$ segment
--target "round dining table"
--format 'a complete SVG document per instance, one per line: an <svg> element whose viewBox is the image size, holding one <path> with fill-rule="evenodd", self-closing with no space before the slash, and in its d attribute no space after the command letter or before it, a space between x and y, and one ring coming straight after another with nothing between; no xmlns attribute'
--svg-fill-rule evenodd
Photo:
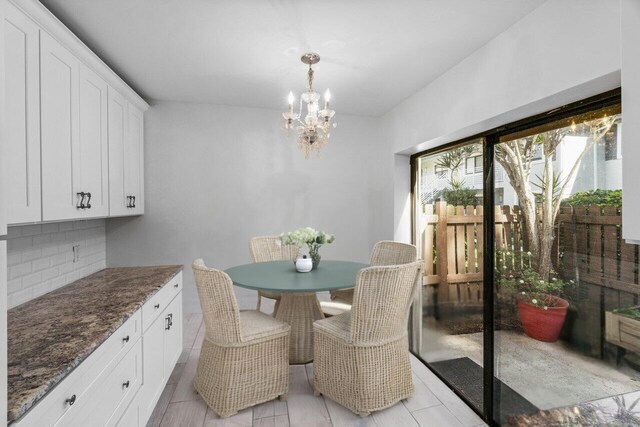
<svg viewBox="0 0 640 427"><path fill-rule="evenodd" d="M233 267L225 270L235 285L254 290L278 292L282 295L275 314L276 319L286 322L291 326L289 361L293 364L307 363L313 360L313 321L324 318L316 293L320 291L327 291L354 287L357 272L369 265L363 263L328 260L322 260L318 267L310 272L304 273L297 272L293 261L274 261L246 264Z"/></svg>

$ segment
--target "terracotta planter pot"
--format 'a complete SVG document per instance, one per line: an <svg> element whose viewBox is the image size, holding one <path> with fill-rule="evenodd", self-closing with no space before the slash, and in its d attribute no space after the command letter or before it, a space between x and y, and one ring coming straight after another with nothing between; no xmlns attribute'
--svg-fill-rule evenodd
<svg viewBox="0 0 640 427"><path fill-rule="evenodd" d="M518 299L518 309L521 322L525 333L530 337L540 341L549 342L554 342L558 340L561 331L565 320L569 303L565 300L561 298L553 296L547 296L554 301L555 307L549 307L545 310L544 308L531 305Z"/></svg>

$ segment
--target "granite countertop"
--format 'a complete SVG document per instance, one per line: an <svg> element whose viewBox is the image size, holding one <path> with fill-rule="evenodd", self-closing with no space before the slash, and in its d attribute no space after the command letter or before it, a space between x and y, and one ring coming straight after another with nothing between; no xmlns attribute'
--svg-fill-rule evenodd
<svg viewBox="0 0 640 427"><path fill-rule="evenodd" d="M182 270L182 266L167 266L108 268L37 298L8 311L8 422L21 416L84 360L166 283Z"/></svg>

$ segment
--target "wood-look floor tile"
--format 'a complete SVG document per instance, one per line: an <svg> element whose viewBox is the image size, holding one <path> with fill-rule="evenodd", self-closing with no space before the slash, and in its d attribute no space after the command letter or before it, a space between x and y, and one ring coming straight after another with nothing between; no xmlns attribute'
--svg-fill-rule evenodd
<svg viewBox="0 0 640 427"><path fill-rule="evenodd" d="M167 384L173 384L177 383L180 379L182 375L182 373L186 365L186 363L177 363L174 368L167 382Z"/></svg>
<svg viewBox="0 0 640 427"><path fill-rule="evenodd" d="M438 405L432 407L416 411L412 413L414 417L421 427L439 427L444 426L457 427L461 427L464 425L443 405Z"/></svg>
<svg viewBox="0 0 640 427"><path fill-rule="evenodd" d="M175 382L174 384L167 384L160 397L145 427L158 427L161 423L163 417L170 402L176 386Z"/></svg>
<svg viewBox="0 0 640 427"><path fill-rule="evenodd" d="M407 399L404 403L406 408L411 412L429 407L438 405L442 403L438 399L432 391L414 374L413 378L415 389L413 396Z"/></svg>
<svg viewBox="0 0 640 427"><path fill-rule="evenodd" d="M168 406L161 423L159 427L202 427L204 423L205 418L208 407L203 400L193 400L191 401L187 401L171 403Z"/></svg>
<svg viewBox="0 0 640 427"><path fill-rule="evenodd" d="M306 372L305 367L300 365L292 365L290 368L290 380L289 395L287 403L289 414L289 419L291 426L302 426L306 425L325 426L331 426L331 420L323 398L314 396L309 383Z"/></svg>
<svg viewBox="0 0 640 427"><path fill-rule="evenodd" d="M245 409L230 417L224 418L220 418L210 407L206 414L204 425L203 427L251 427L253 424L253 413L252 408Z"/></svg>
<svg viewBox="0 0 640 427"><path fill-rule="evenodd" d="M275 403L273 400L254 406L253 409L253 419L255 420L260 418L264 418L273 417L275 414Z"/></svg>
<svg viewBox="0 0 640 427"><path fill-rule="evenodd" d="M405 427L418 426L418 424L414 418L402 402L399 402L391 407L381 411L374 412L370 415L378 426L401 426Z"/></svg>
<svg viewBox="0 0 640 427"><path fill-rule="evenodd" d="M200 350L194 348L191 352L182 373L181 377L177 383L172 397L171 402L176 402L197 400L201 400L200 396L197 393L193 385L193 380L195 376Z"/></svg>

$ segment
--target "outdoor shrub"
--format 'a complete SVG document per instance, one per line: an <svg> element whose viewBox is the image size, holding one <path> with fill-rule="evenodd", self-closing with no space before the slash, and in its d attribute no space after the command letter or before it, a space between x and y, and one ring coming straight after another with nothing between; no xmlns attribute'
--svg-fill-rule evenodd
<svg viewBox="0 0 640 427"><path fill-rule="evenodd" d="M622 190L606 190L597 189L583 192L579 192L561 201L563 206L584 206L597 205L601 207L618 207L622 206Z"/></svg>
<svg viewBox="0 0 640 427"><path fill-rule="evenodd" d="M476 194L476 190L466 187L460 187L458 188L448 188L443 191L442 196L446 203L450 205L457 206L475 206L480 203Z"/></svg>

